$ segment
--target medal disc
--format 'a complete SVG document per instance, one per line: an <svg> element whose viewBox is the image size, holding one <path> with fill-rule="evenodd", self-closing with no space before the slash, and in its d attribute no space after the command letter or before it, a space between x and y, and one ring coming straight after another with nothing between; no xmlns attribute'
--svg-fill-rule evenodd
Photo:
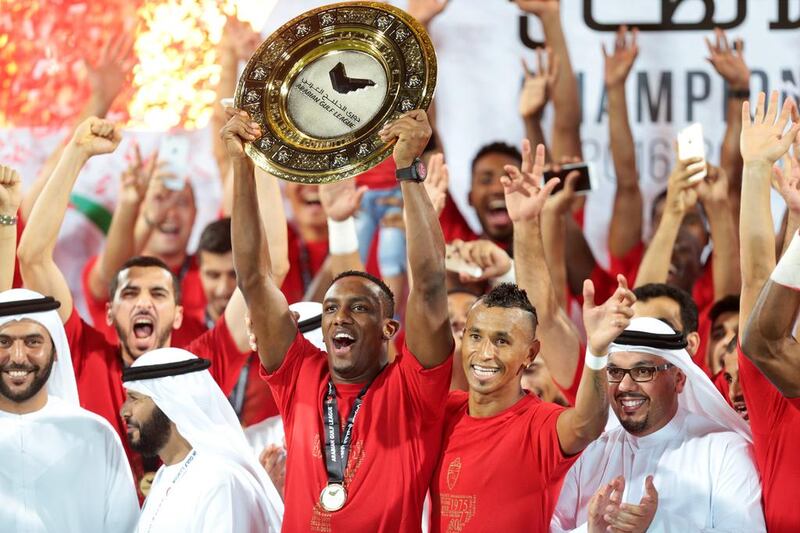
<svg viewBox="0 0 800 533"><path fill-rule="evenodd" d="M343 485L336 483L329 483L322 491L320 497L320 503L324 510L328 512L334 512L340 510L346 502L347 498L347 494Z"/></svg>

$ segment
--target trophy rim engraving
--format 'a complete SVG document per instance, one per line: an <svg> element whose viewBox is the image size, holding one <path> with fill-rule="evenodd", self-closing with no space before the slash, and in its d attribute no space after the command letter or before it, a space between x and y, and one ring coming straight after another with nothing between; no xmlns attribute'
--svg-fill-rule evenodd
<svg viewBox="0 0 800 533"><path fill-rule="evenodd" d="M436 55L430 38L422 25L408 13L391 5L368 1L356 1L330 4L310 10L288 21L270 35L259 47L248 62L238 81L234 101L235 107L248 111L252 119L260 124L263 136L245 145L245 151L258 167L281 179L306 184L322 184L349 178L366 171L379 164L392 154L393 143L381 142L378 132L382 125L413 109L427 109L433 99L438 70ZM305 69L330 54L349 51L366 53L385 70L387 88L377 111L363 124L346 133L329 137L316 137L300 129L289 112L289 93ZM345 82L376 83L370 79L349 78L343 73ZM339 106L339 110L329 111L340 116L347 111L347 105ZM331 86L336 75L331 68ZM361 89L357 87L347 91L343 94Z"/></svg>

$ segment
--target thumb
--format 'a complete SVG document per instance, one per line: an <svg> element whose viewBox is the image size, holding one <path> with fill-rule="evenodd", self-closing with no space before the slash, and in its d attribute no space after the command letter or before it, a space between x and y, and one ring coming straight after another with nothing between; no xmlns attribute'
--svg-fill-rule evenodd
<svg viewBox="0 0 800 533"><path fill-rule="evenodd" d="M654 485L653 480L653 475L648 475L645 481L645 495L642 500L649 499L653 501L653 502L657 502L658 497L658 493Z"/></svg>
<svg viewBox="0 0 800 533"><path fill-rule="evenodd" d="M355 193L355 204L360 205L363 197L369 188L368 186L364 185L359 187L358 188Z"/></svg>
<svg viewBox="0 0 800 533"><path fill-rule="evenodd" d="M589 279L585 279L583 286L583 292L584 308L591 308L595 307L594 297L595 295L595 288L593 282Z"/></svg>

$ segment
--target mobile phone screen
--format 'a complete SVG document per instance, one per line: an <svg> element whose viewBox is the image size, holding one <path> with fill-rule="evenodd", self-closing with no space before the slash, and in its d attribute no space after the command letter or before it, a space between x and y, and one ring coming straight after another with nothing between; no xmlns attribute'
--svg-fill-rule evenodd
<svg viewBox="0 0 800 533"><path fill-rule="evenodd" d="M545 182L555 177L560 178L560 182L553 191L555 193L563 189L566 176L575 170L580 174L575 183L575 190L576 194L586 194L593 189L592 175L589 163L576 163L572 164L561 165L561 170L557 173L551 170L544 172L544 178Z"/></svg>

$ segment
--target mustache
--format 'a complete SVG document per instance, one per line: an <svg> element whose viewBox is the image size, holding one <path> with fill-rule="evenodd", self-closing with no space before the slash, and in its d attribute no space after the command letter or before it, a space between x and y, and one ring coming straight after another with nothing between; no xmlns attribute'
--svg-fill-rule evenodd
<svg viewBox="0 0 800 533"><path fill-rule="evenodd" d="M39 370L38 366L31 365L27 365L16 363L11 363L3 366L0 370L4 372L13 371L20 371L35 372Z"/></svg>
<svg viewBox="0 0 800 533"><path fill-rule="evenodd" d="M617 394L614 399L618 401L625 400L631 400L640 399L647 400L650 398L644 394L628 393L621 394Z"/></svg>

